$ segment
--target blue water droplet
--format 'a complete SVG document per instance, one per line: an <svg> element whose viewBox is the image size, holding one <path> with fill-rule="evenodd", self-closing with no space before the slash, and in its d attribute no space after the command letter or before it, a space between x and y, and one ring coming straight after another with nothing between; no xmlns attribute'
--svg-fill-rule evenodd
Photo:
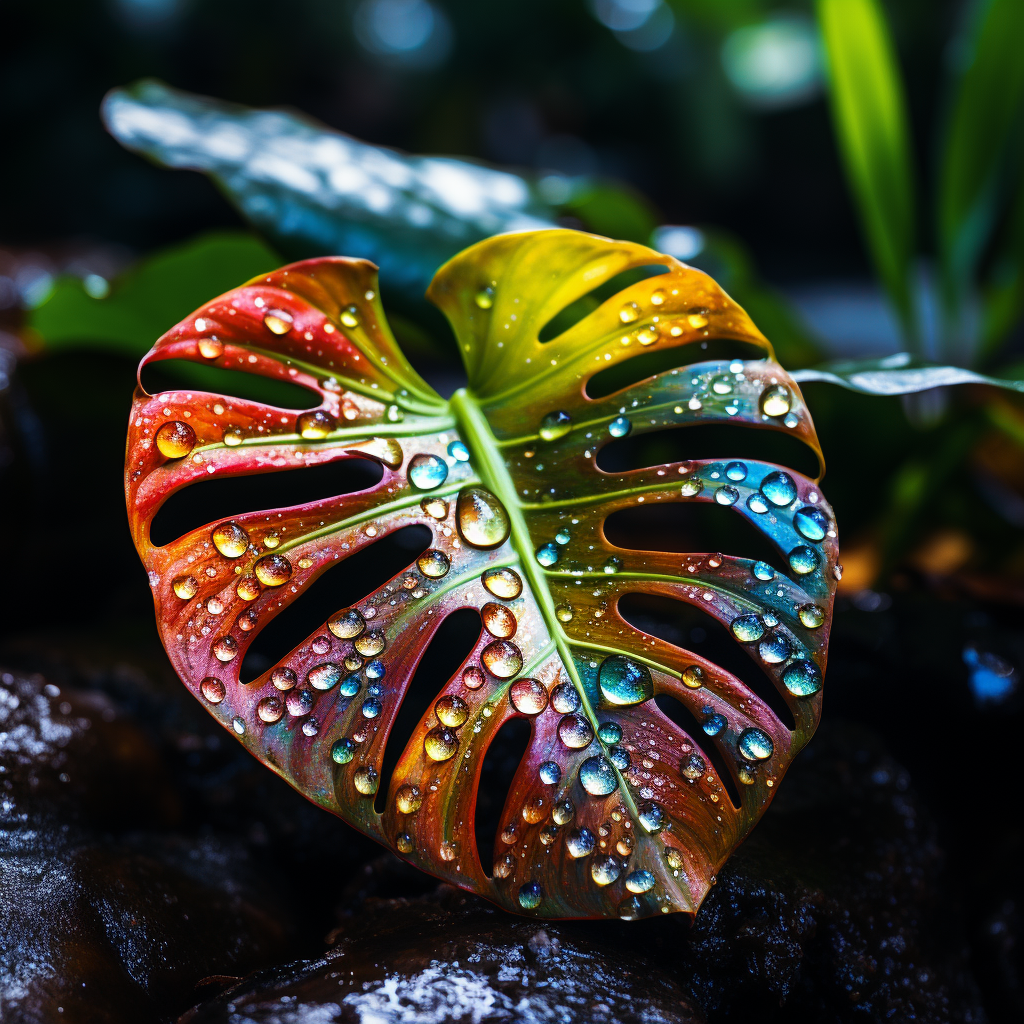
<svg viewBox="0 0 1024 1024"><path fill-rule="evenodd" d="M763 496L758 492L754 492L748 498L746 503L749 510L757 514L762 514L768 511L768 505Z"/></svg>
<svg viewBox="0 0 1024 1024"><path fill-rule="evenodd" d="M326 662L313 667L307 675L307 682L317 690L330 690L340 679L343 671L336 663Z"/></svg>
<svg viewBox="0 0 1024 1024"><path fill-rule="evenodd" d="M773 743L770 737L762 730L755 728L748 728L740 735L737 746L742 757L749 761L761 761L770 758L773 752Z"/></svg>
<svg viewBox="0 0 1024 1024"><path fill-rule="evenodd" d="M561 769L554 761L545 761L539 766L538 773L542 782L548 785L557 785L561 779Z"/></svg>
<svg viewBox="0 0 1024 1024"><path fill-rule="evenodd" d="M617 723L611 722L605 722L600 724L598 731L598 735L602 742L609 744L617 743L621 740L622 734L621 728Z"/></svg>
<svg viewBox="0 0 1024 1024"><path fill-rule="evenodd" d="M584 827L580 827L571 831L566 838L566 846L571 857L577 859L591 855L596 847L596 838L590 830Z"/></svg>
<svg viewBox="0 0 1024 1024"><path fill-rule="evenodd" d="M769 664L779 664L787 660L792 655L792 648L787 638L783 635L776 633L764 639L759 646L759 653L763 661Z"/></svg>
<svg viewBox="0 0 1024 1024"><path fill-rule="evenodd" d="M610 434L614 437L619 438L627 436L630 432L632 428L632 423L628 418L620 416L610 422L608 428Z"/></svg>
<svg viewBox="0 0 1024 1024"><path fill-rule="evenodd" d="M655 877L651 872L644 870L635 870L625 877L625 887L631 892L639 894L646 892L654 886L655 882Z"/></svg>
<svg viewBox="0 0 1024 1024"><path fill-rule="evenodd" d="M618 789L618 780L614 769L610 761L601 755L586 759L582 764L579 771L579 779L584 788L589 794L597 796L606 796Z"/></svg>
<svg viewBox="0 0 1024 1024"><path fill-rule="evenodd" d="M764 634L764 627L759 617L753 614L748 614L736 618L731 624L731 629L735 637L742 642L747 643L758 641Z"/></svg>
<svg viewBox="0 0 1024 1024"><path fill-rule="evenodd" d="M567 529L563 528L556 533L555 538L556 542L560 545L564 545L568 544L571 538Z"/></svg>
<svg viewBox="0 0 1024 1024"><path fill-rule="evenodd" d="M631 760L628 751L618 746L612 746L609 750L609 758L616 769L620 771L626 771L630 766Z"/></svg>
<svg viewBox="0 0 1024 1024"><path fill-rule="evenodd" d="M361 709L362 714L365 718L372 719L378 717L382 710L382 704L377 698L369 697L364 702Z"/></svg>
<svg viewBox="0 0 1024 1024"><path fill-rule="evenodd" d="M335 742L331 748L331 755L333 762L340 764L345 764L350 762L354 756L356 745L351 739L343 738Z"/></svg>
<svg viewBox="0 0 1024 1024"><path fill-rule="evenodd" d="M739 500L739 493L737 489L730 486L724 486L719 488L715 491L714 498L717 503L724 506L732 506Z"/></svg>
<svg viewBox="0 0 1024 1024"><path fill-rule="evenodd" d="M466 445L460 440L455 440L448 445L447 450L449 456L460 462L467 462L470 458L470 453Z"/></svg>
<svg viewBox="0 0 1024 1024"><path fill-rule="evenodd" d="M600 668L599 675L599 683L603 699L614 705L632 705L651 699L654 693L652 676L648 668L620 655L614 655L605 659Z"/></svg>
<svg viewBox="0 0 1024 1024"><path fill-rule="evenodd" d="M364 671L368 679L376 680L384 677L386 670L384 662L378 659L374 659L366 664Z"/></svg>
<svg viewBox="0 0 1024 1024"><path fill-rule="evenodd" d="M791 551L789 555L789 563L794 572L801 575L805 575L812 572L817 568L818 562L816 553L812 548L805 546L799 546Z"/></svg>
<svg viewBox="0 0 1024 1024"><path fill-rule="evenodd" d="M701 710L707 716L702 724L702 728L706 735L713 737L721 733L726 727L728 723L725 717L718 713L714 713L710 706L707 706Z"/></svg>
<svg viewBox="0 0 1024 1024"><path fill-rule="evenodd" d="M341 696L349 698L353 697L359 692L361 685L361 681L358 674L354 673L346 677L341 683L339 690Z"/></svg>
<svg viewBox="0 0 1024 1024"><path fill-rule="evenodd" d="M434 454L421 454L413 457L409 464L408 475L411 482L415 487L421 490L428 490L436 488L445 482L448 474L448 467L444 460Z"/></svg>
<svg viewBox="0 0 1024 1024"><path fill-rule="evenodd" d="M747 468L745 464L741 462L736 461L728 463L725 470L727 478L734 482L741 482L746 479L747 473Z"/></svg>
<svg viewBox="0 0 1024 1024"><path fill-rule="evenodd" d="M794 662L785 669L782 679L785 686L794 696L803 697L812 695L821 689L822 681L820 670L813 662L806 660L802 660Z"/></svg>
<svg viewBox="0 0 1024 1024"><path fill-rule="evenodd" d="M813 506L806 506L796 511L793 522L796 529L806 539L816 542L822 541L826 536L829 525L828 518L821 510Z"/></svg>
<svg viewBox="0 0 1024 1024"><path fill-rule="evenodd" d="M533 910L539 906L543 897L543 890L539 883L535 881L529 881L520 887L518 894L518 902L523 909Z"/></svg>
<svg viewBox="0 0 1024 1024"><path fill-rule="evenodd" d="M756 579L767 582L775 578L775 570L765 562L759 561L753 564L752 572Z"/></svg>
<svg viewBox="0 0 1024 1024"><path fill-rule="evenodd" d="M535 555L539 564L545 567L549 567L557 563L559 556L559 552L557 546L553 543L546 543L538 548Z"/></svg>
<svg viewBox="0 0 1024 1024"><path fill-rule="evenodd" d="M665 825L665 813L663 808L652 800L641 805L638 810L640 822L649 833L655 833L661 830Z"/></svg>
<svg viewBox="0 0 1024 1024"><path fill-rule="evenodd" d="M792 503L797 497L797 490L794 481L788 474L781 471L776 471L766 475L762 482L760 489L765 498L772 504L778 507L785 507Z"/></svg>

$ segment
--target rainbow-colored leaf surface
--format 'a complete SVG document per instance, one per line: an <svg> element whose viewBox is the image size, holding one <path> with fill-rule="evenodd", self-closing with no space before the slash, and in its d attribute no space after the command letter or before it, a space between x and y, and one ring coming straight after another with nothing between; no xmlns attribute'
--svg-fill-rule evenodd
<svg viewBox="0 0 1024 1024"><path fill-rule="evenodd" d="M315 408L302 413L220 395L181 391L135 395L127 450L126 491L133 534L151 581L162 640L181 678L219 721L300 792L425 870L515 911L550 917L642 916L697 909L723 862L764 812L788 765L818 723L838 548L834 519L815 482L789 469L749 459L699 460L612 473L597 468L598 450L618 437L702 423L730 422L796 435L821 456L803 397L745 313L706 275L642 246L563 229L498 236L466 250L439 270L428 294L453 324L470 382L445 402L416 375L387 330L372 264L335 257L294 264L213 300L162 337L143 362L181 358L289 381L310 390ZM355 458L375 460L383 472L379 483L356 493L214 521L158 548L149 541L152 518L171 494L195 481L321 465ZM430 529L431 547L389 583L333 615L271 669L251 681L239 679L243 657L256 634L325 572L395 531L414 523ZM604 535L608 515L647 502L713 503L722 516L743 516L775 546L775 564L710 552L680 553L616 548ZM628 594L656 595L697 607L724 625L772 681L796 722L792 730L739 678L700 656L640 631L620 614L619 599ZM402 753L390 780L381 778L385 744L419 659L448 614L466 608L478 610L483 629L473 651L451 679L438 679L436 698ZM502 725L517 715L530 721L531 737L504 806L493 863L481 863L473 835L481 762ZM601 398L587 397L593 375L645 352L704 343L718 337L756 345L763 358L701 362L663 372ZM622 272L657 265L664 271L630 284L549 342L538 337L557 313ZM658 707L657 696L677 700L700 726L687 733ZM710 755L713 747L740 797L736 807Z"/></svg>

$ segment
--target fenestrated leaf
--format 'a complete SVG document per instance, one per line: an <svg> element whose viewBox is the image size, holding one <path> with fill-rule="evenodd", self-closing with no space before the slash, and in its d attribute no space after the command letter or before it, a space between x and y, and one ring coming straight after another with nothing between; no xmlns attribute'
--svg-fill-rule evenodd
<svg viewBox="0 0 1024 1024"><path fill-rule="evenodd" d="M850 390L872 395L891 396L915 393L948 386L964 384L983 384L1016 391L1024 391L1024 380L992 377L958 366L930 364L914 358L907 353L898 353L891 356L875 359L836 362L817 367L794 370L792 374L793 379L801 383L824 382L838 385Z"/></svg>
<svg viewBox="0 0 1024 1024"><path fill-rule="evenodd" d="M404 360L385 324L372 264L334 257L294 264L215 299L162 337L144 362L176 357L285 378L309 389L317 410L300 414L214 394L136 392L129 435L125 485L133 535L150 577L162 639L184 682L247 747L304 794L427 871L512 909L558 918L696 911L721 864L762 814L788 766L817 724L837 565L835 521L814 480L750 459L696 460L606 474L597 467L597 452L616 437L702 423L733 423L791 434L821 455L803 398L748 317L706 275L642 246L564 230L497 236L462 253L439 271L429 293L453 324L470 382L447 402L429 390ZM263 509L211 522L160 548L150 543L149 523L169 494L196 481L339 462L355 457L375 459L383 468L379 485L289 509ZM336 613L258 679L241 682L238 668L255 635L332 567L410 523L430 528L431 548L383 587ZM616 510L665 502L711 504L721 516L742 516L775 546L775 566L714 552L680 553L616 548L604 535L604 521ZM634 593L672 598L722 623L781 694L796 724L792 732L748 685L713 662L634 628L620 613L619 600ZM464 607L478 610L485 628L468 659L439 689L388 780L380 778L385 744L415 667L446 616ZM485 752L503 724L516 715L531 721L531 739L505 803L495 864L481 864L473 837L477 788ZM693 362L592 400L585 391L593 374L652 349L692 348L725 337L757 347L764 358ZM547 344L537 336L559 311L625 270L656 264L665 271L627 287ZM701 724L699 739L671 722L653 698L671 695ZM713 745L739 790L735 807L707 749ZM386 784L384 811L375 811L375 791Z"/></svg>

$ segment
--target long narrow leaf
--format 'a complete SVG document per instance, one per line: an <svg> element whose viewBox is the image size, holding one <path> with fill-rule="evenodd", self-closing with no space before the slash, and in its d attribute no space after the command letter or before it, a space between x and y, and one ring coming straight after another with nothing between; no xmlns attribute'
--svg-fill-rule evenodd
<svg viewBox="0 0 1024 1024"><path fill-rule="evenodd" d="M886 23L876 0L818 0L817 9L826 51L832 111L836 135L849 182L859 209L864 233L875 267L899 314L911 345L916 336L910 274L914 246L915 219L909 134L902 85Z"/></svg>

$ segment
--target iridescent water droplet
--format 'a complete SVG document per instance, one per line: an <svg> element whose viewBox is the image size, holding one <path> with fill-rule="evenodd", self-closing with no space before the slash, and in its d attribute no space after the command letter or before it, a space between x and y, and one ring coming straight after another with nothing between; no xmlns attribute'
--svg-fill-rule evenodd
<svg viewBox="0 0 1024 1024"><path fill-rule="evenodd" d="M554 709L561 714L568 714L577 711L581 704L580 697L574 686L570 683L560 683L555 686L551 692L551 702Z"/></svg>
<svg viewBox="0 0 1024 1024"><path fill-rule="evenodd" d="M529 881L520 887L518 894L518 900L519 904L523 909L532 910L536 909L541 904L543 896L543 890L539 883L535 881Z"/></svg>
<svg viewBox="0 0 1024 1024"><path fill-rule="evenodd" d="M607 658L602 662L599 673L599 683L603 699L613 705L632 705L651 699L654 694L653 682L650 671L646 666L619 655L614 655Z"/></svg>
<svg viewBox="0 0 1024 1024"><path fill-rule="evenodd" d="M468 705L459 697L452 695L444 695L436 703L434 707L435 714L439 722L443 725L453 729L461 727L466 721L468 717Z"/></svg>
<svg viewBox="0 0 1024 1024"><path fill-rule="evenodd" d="M440 521L445 519L448 514L448 505L444 500L438 497L426 497L421 502L421 507L424 512L432 518Z"/></svg>
<svg viewBox="0 0 1024 1024"><path fill-rule="evenodd" d="M358 674L354 672L343 678L339 687L339 693L342 698L351 698L357 695L361 688L361 680Z"/></svg>
<svg viewBox="0 0 1024 1024"><path fill-rule="evenodd" d="M438 456L433 454L419 453L410 460L408 470L408 477L413 486L420 490L431 490L443 484L448 477L448 467L446 462Z"/></svg>
<svg viewBox="0 0 1024 1024"><path fill-rule="evenodd" d="M651 872L644 870L636 870L627 875L625 879L625 887L631 892L639 894L649 891L655 885L655 877Z"/></svg>
<svg viewBox="0 0 1024 1024"><path fill-rule="evenodd" d="M360 635L354 642L354 648L361 655L367 658L373 658L383 652L386 646L386 639L385 634L381 631L372 631Z"/></svg>
<svg viewBox="0 0 1024 1024"><path fill-rule="evenodd" d="M605 722L600 724L598 731L598 735L602 742L609 744L618 743L622 737L622 732L621 728L617 723L611 722Z"/></svg>
<svg viewBox="0 0 1024 1024"><path fill-rule="evenodd" d="M195 431L186 423L179 421L170 421L162 424L156 433L155 439L157 448L162 455L170 459L180 459L192 452L197 442Z"/></svg>
<svg viewBox="0 0 1024 1024"><path fill-rule="evenodd" d="M260 583L266 586L273 587L281 586L289 580L292 574L292 566L288 559L281 554L271 553L259 558L254 566L254 571Z"/></svg>
<svg viewBox="0 0 1024 1024"><path fill-rule="evenodd" d="M686 687L690 689L699 689L705 684L706 678L704 670L700 665L690 665L685 669L681 675L681 680Z"/></svg>
<svg viewBox="0 0 1024 1024"><path fill-rule="evenodd" d="M822 541L826 536L829 525L828 518L821 510L813 506L805 506L796 511L793 521L795 529L806 539L816 542Z"/></svg>
<svg viewBox="0 0 1024 1024"><path fill-rule="evenodd" d="M762 660L769 664L778 664L787 660L792 655L792 649L788 640L783 634L774 633L762 640L759 646L759 653Z"/></svg>
<svg viewBox="0 0 1024 1024"><path fill-rule="evenodd" d="M447 448L448 455L459 462L467 462L470 458L470 453L468 448L462 440L455 440L450 442Z"/></svg>
<svg viewBox="0 0 1024 1024"><path fill-rule="evenodd" d="M571 536L568 530L563 527L556 533L555 538L556 543L563 546L569 543Z"/></svg>
<svg viewBox="0 0 1024 1024"><path fill-rule="evenodd" d="M554 441L566 435L570 429L572 422L571 416L563 411L553 411L544 416L539 427L539 435L545 441Z"/></svg>
<svg viewBox="0 0 1024 1024"><path fill-rule="evenodd" d="M284 713L284 704L281 698L272 695L262 698L257 705L257 714L260 719L267 724L271 724L275 723L281 719Z"/></svg>
<svg viewBox="0 0 1024 1024"><path fill-rule="evenodd" d="M771 566L764 562L759 561L754 563L752 569L752 573L756 579L766 582L775 578L775 571Z"/></svg>
<svg viewBox="0 0 1024 1024"><path fill-rule="evenodd" d="M559 550L555 543L547 543L537 548L535 556L539 564L544 567L549 567L557 563L559 556Z"/></svg>
<svg viewBox="0 0 1024 1024"><path fill-rule="evenodd" d="M189 575L175 577L172 582L172 587L175 594L178 598L185 600L193 599L198 592L198 582L193 576Z"/></svg>
<svg viewBox="0 0 1024 1024"><path fill-rule="evenodd" d="M748 498L746 503L748 508L756 514L763 514L768 511L769 506L760 492L754 492Z"/></svg>
<svg viewBox="0 0 1024 1024"><path fill-rule="evenodd" d="M588 746L593 740L593 732L588 721L581 714L570 714L562 718L558 727L558 734L561 741L564 745L572 749L582 749Z"/></svg>
<svg viewBox="0 0 1024 1024"><path fill-rule="evenodd" d="M684 477L681 483L681 494L685 497L694 497L700 493L703 489L703 481L698 477L691 476L689 477Z"/></svg>
<svg viewBox="0 0 1024 1024"><path fill-rule="evenodd" d="M784 685L794 696L803 697L810 696L819 691L822 685L821 673L816 664L808 660L793 661L785 670L782 677Z"/></svg>
<svg viewBox="0 0 1024 1024"><path fill-rule="evenodd" d="M622 867L621 862L615 857L608 854L595 858L591 865L591 877L596 884L603 887L611 884L617 880L621 873Z"/></svg>
<svg viewBox="0 0 1024 1024"><path fill-rule="evenodd" d="M727 726L727 721L725 717L718 713L713 713L712 709L708 708L703 710L708 716L702 724L702 728L706 735L711 736L716 736L722 732Z"/></svg>
<svg viewBox="0 0 1024 1024"><path fill-rule="evenodd" d="M632 426L631 422L627 417L619 416L611 421L608 426L609 433L614 437L619 438L627 436L631 432Z"/></svg>
<svg viewBox="0 0 1024 1024"><path fill-rule="evenodd" d="M792 503L797 497L797 489L793 480L787 473L780 471L775 471L765 476L760 487L760 491L771 504L780 507L785 507Z"/></svg>
<svg viewBox="0 0 1024 1024"><path fill-rule="evenodd" d="M286 698L286 704L288 711L292 716L299 717L309 713L312 709L314 702L314 696L311 690L303 688L289 691Z"/></svg>
<svg viewBox="0 0 1024 1024"><path fill-rule="evenodd" d="M764 634L764 627L760 618L754 614L748 614L736 618L731 624L731 629L735 637L742 642L747 643L758 641Z"/></svg>
<svg viewBox="0 0 1024 1024"><path fill-rule="evenodd" d="M798 615L801 622L807 629L815 629L820 627L824 623L825 615L823 610L818 606L811 604L806 604L799 608Z"/></svg>
<svg viewBox="0 0 1024 1024"><path fill-rule="evenodd" d="M764 415L771 417L783 416L790 411L792 402L791 395L788 389L780 384L765 388L761 396L760 403L761 410Z"/></svg>
<svg viewBox="0 0 1024 1024"><path fill-rule="evenodd" d="M345 764L352 761L356 748L355 744L351 739L343 738L335 742L331 748L331 757L334 762L338 764Z"/></svg>
<svg viewBox="0 0 1024 1024"><path fill-rule="evenodd" d="M566 838L567 851L573 859L580 859L591 855L596 847L596 838L590 830L584 827L571 830Z"/></svg>
<svg viewBox="0 0 1024 1024"><path fill-rule="evenodd" d="M457 524L460 535L469 545L486 550L495 548L505 542L510 533L510 522L508 514L500 500L488 490L480 487L469 487L460 491L457 502Z"/></svg>
<svg viewBox="0 0 1024 1024"><path fill-rule="evenodd" d="M513 706L518 712L528 715L536 715L544 710L548 702L548 696L543 686L538 680L530 678L523 678L513 683L510 689L510 699Z"/></svg>
<svg viewBox="0 0 1024 1024"><path fill-rule="evenodd" d="M242 527L233 522L227 522L219 525L212 530L211 538L215 547L219 553L228 558L238 558L246 553L249 543L249 535Z"/></svg>
<svg viewBox="0 0 1024 1024"><path fill-rule="evenodd" d="M706 763L700 755L693 753L683 760L681 764L681 772L685 778L692 780L696 780L702 777L706 770Z"/></svg>
<svg viewBox="0 0 1024 1024"><path fill-rule="evenodd" d="M522 653L516 645L506 640L495 640L488 644L481 653L481 661L489 673L498 678L505 679L512 678L522 669L523 661Z"/></svg>
<svg viewBox="0 0 1024 1024"><path fill-rule="evenodd" d="M255 601L263 591L256 575L246 574L239 578L235 588L237 596L241 599L248 602Z"/></svg>
<svg viewBox="0 0 1024 1024"><path fill-rule="evenodd" d="M614 768L608 759L602 756L595 756L585 760L579 769L579 779L584 788L589 794L597 796L606 796L618 789L618 781Z"/></svg>
<svg viewBox="0 0 1024 1024"><path fill-rule="evenodd" d="M246 727L244 719L240 716L235 715L232 719L231 723L233 731L239 736L244 735L246 731Z"/></svg>
<svg viewBox="0 0 1024 1024"><path fill-rule="evenodd" d="M570 823L573 819L575 815L575 806L571 799L566 798L555 803L552 808L552 819L556 825L563 826Z"/></svg>
<svg viewBox="0 0 1024 1024"><path fill-rule="evenodd" d="M414 842L411 836L407 833L402 832L397 834L395 841L395 845L399 853L407 854L413 852L414 848Z"/></svg>
<svg viewBox="0 0 1024 1024"><path fill-rule="evenodd" d="M471 665L464 670L462 676L463 685L470 690L477 690L483 685L486 679L481 669L475 665Z"/></svg>
<svg viewBox="0 0 1024 1024"><path fill-rule="evenodd" d="M356 609L350 608L335 613L328 621L327 626L333 634L340 639L353 639L363 633L366 627L365 619Z"/></svg>
<svg viewBox="0 0 1024 1024"><path fill-rule="evenodd" d="M788 559L790 566L795 573L805 575L814 572L818 565L817 553L812 548L805 546L798 546L791 551Z"/></svg>
<svg viewBox="0 0 1024 1024"><path fill-rule="evenodd" d="M557 785L561 779L561 769L554 761L545 761L538 767L538 775L541 781L547 785Z"/></svg>
<svg viewBox="0 0 1024 1024"><path fill-rule="evenodd" d="M232 636L222 636L215 641L212 646L212 652L218 660L225 663L234 659L238 652L238 645Z"/></svg>
<svg viewBox="0 0 1024 1024"><path fill-rule="evenodd" d="M458 749L458 740L456 734L448 728L439 726L430 730L424 739L424 750L428 757L435 761L440 762L448 760L454 756Z"/></svg>
<svg viewBox="0 0 1024 1024"><path fill-rule="evenodd" d="M383 708L382 703L376 698L372 697L368 697L363 703L360 710L363 717L369 719L373 719L379 716Z"/></svg>
<svg viewBox="0 0 1024 1024"><path fill-rule="evenodd" d="M515 634L518 626L517 618L510 609L494 602L488 602L481 609L481 616L485 629L493 636L504 639L509 639Z"/></svg>
<svg viewBox="0 0 1024 1024"><path fill-rule="evenodd" d="M657 833L665 827L666 817L663 807L654 801L647 801L638 808L638 815L640 823L648 833Z"/></svg>
<svg viewBox="0 0 1024 1024"><path fill-rule="evenodd" d="M482 576L484 587L494 596L506 600L511 600L519 597L522 591L522 580L516 572L509 568L487 569Z"/></svg>
<svg viewBox="0 0 1024 1024"><path fill-rule="evenodd" d="M716 489L714 496L715 503L725 506L733 506L738 500L740 495L737 489L730 486L724 486Z"/></svg>
<svg viewBox="0 0 1024 1024"><path fill-rule="evenodd" d="M418 557L417 564L419 571L425 576L432 579L439 579L446 575L450 568L450 561L447 555L440 551L430 548Z"/></svg>
<svg viewBox="0 0 1024 1024"><path fill-rule="evenodd" d="M630 766L631 762L630 754L624 748L612 745L608 751L608 756L615 768L622 772L627 771Z"/></svg>
<svg viewBox="0 0 1024 1024"><path fill-rule="evenodd" d="M215 677L207 677L202 680L200 688L203 696L207 701L213 704L219 704L224 698L226 694L226 689L224 683L219 679Z"/></svg>
<svg viewBox="0 0 1024 1024"><path fill-rule="evenodd" d="M353 776L353 783L357 791L362 795L367 796L371 796L376 793L379 783L379 778L376 769L370 766L366 766L357 770Z"/></svg>
<svg viewBox="0 0 1024 1024"><path fill-rule="evenodd" d="M773 752L773 743L770 737L763 731L756 728L748 728L741 733L737 746L742 757L749 761L761 761L770 758Z"/></svg>
<svg viewBox="0 0 1024 1024"><path fill-rule="evenodd" d="M318 440L327 437L336 427L336 422L332 416L323 410L318 409L299 415L296 422L296 430L302 438L309 440Z"/></svg>
<svg viewBox="0 0 1024 1024"><path fill-rule="evenodd" d="M287 691L291 689L296 685L297 679L296 673L290 668L279 666L272 671L271 676L271 682L279 691Z"/></svg>
<svg viewBox="0 0 1024 1024"><path fill-rule="evenodd" d="M343 673L340 666L331 662L325 662L310 669L307 675L307 682L317 690L328 690L338 683Z"/></svg>

